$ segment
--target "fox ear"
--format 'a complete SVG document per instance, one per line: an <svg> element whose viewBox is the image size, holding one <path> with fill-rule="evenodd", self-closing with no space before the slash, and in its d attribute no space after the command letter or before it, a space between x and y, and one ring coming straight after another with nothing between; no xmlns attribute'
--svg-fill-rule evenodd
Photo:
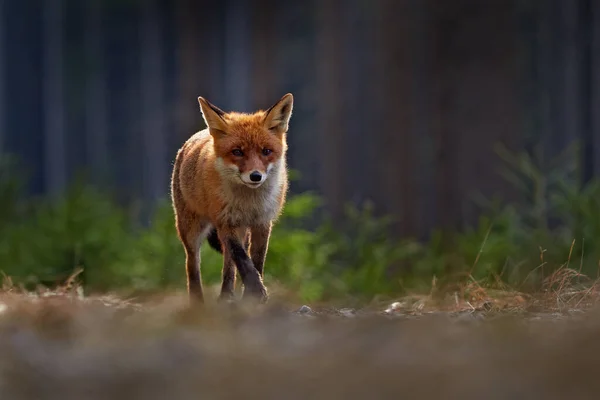
<svg viewBox="0 0 600 400"><path fill-rule="evenodd" d="M264 122L266 128L275 133L283 133L287 132L293 108L293 95L290 92L282 97L279 101L266 111Z"/></svg>
<svg viewBox="0 0 600 400"><path fill-rule="evenodd" d="M224 133L227 131L227 124L224 118L225 112L220 109L212 104L202 97L198 97L198 100L203 117L206 124L211 130L216 130L220 131Z"/></svg>

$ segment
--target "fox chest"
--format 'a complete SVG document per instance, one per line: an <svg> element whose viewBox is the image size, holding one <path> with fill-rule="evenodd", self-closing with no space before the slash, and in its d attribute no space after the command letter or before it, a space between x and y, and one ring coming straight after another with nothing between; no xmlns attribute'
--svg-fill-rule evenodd
<svg viewBox="0 0 600 400"><path fill-rule="evenodd" d="M263 191L253 190L249 193L238 193L237 195L231 194L224 198L225 202L224 206L219 216L221 221L229 225L238 226L248 226L265 224L275 219L279 214L281 207L279 199L281 194L276 190L267 190Z"/></svg>

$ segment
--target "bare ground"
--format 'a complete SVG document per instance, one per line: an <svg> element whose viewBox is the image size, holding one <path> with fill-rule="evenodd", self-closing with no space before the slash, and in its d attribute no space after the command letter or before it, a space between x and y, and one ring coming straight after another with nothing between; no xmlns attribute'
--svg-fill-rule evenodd
<svg viewBox="0 0 600 400"><path fill-rule="evenodd" d="M443 302L431 295L406 297L391 303L371 305L362 309L348 309L301 306L275 300L263 307L209 304L202 309L188 309L185 295L177 293L137 304L111 296L83 298L75 291L51 292L34 295L7 289L0 297L0 399L113 399L297 399L384 399L391 398L498 399L592 399L600 392L600 312L593 307L595 291L570 285L534 298L517 293L491 294L474 285L462 287L468 293L449 294Z"/></svg>

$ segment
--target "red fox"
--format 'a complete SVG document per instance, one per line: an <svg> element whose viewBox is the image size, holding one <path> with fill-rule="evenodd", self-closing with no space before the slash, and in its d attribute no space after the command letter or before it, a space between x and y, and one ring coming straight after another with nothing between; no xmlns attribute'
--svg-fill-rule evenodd
<svg viewBox="0 0 600 400"><path fill-rule="evenodd" d="M267 290L263 283L264 267L272 226L279 216L285 202L288 188L288 175L286 161L287 142L286 137L293 107L293 95L288 93L266 111L260 110L251 114L223 111L202 97L197 98L207 128L196 133L187 140L178 152L175 160L171 182L171 193L178 236L184 247L186 258L187 288L191 300L204 301L200 268L200 246L205 238L212 247L223 254L222 283L219 300L233 299L234 293L236 266L244 287L243 298L251 297L265 303L268 298Z"/></svg>

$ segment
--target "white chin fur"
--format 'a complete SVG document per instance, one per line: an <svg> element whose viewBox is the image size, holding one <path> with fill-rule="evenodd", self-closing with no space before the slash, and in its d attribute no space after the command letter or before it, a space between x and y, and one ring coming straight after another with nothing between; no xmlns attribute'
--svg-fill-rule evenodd
<svg viewBox="0 0 600 400"><path fill-rule="evenodd" d="M250 188L255 189L261 186L264 182L264 181L256 183L249 183L242 181L242 182L245 186Z"/></svg>

